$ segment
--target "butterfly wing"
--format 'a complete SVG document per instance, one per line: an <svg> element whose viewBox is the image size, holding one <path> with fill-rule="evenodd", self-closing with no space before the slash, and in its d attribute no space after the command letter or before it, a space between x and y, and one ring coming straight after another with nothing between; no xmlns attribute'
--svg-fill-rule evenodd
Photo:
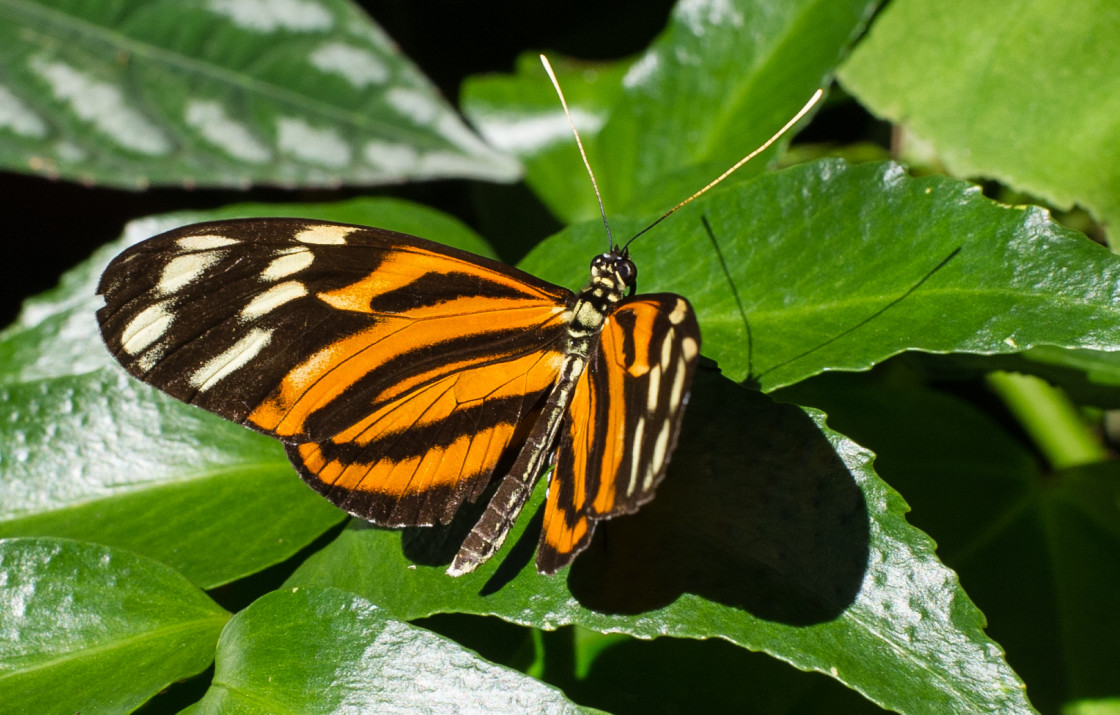
<svg viewBox="0 0 1120 715"><path fill-rule="evenodd" d="M677 440L700 347L700 333L694 313L685 298L669 294L647 294L624 300L609 314L601 332L596 352L576 385L561 436L548 494L536 565L541 573L553 573L567 564L589 544L596 522L623 513L632 513L654 496Z"/></svg>
<svg viewBox="0 0 1120 715"><path fill-rule="evenodd" d="M198 224L168 232L128 249L106 268L99 289L107 304L97 313L108 348L131 374L178 398L282 440L302 477L346 511L385 525L445 523L464 499L476 497L515 438L517 423L536 407L553 382L562 356L566 312L574 299L569 291L497 262L411 236L378 229L296 219L252 219Z"/></svg>

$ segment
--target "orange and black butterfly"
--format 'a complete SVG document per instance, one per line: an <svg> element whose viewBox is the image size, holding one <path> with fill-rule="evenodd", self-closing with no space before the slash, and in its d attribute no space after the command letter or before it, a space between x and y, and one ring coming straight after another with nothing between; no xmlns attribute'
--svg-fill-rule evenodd
<svg viewBox="0 0 1120 715"><path fill-rule="evenodd" d="M698 323L686 298L672 294L630 295L637 273L625 249L615 248L592 259L590 284L578 294L497 262L415 237L380 229L296 219L247 219L191 225L154 237L123 252L105 270L99 289L107 304L97 314L107 347L131 374L175 397L281 440L301 477L341 509L380 525L396 527L448 523L464 501L476 501L493 479L502 480L448 571L465 574L497 551L538 478L553 466L536 564L541 573L554 573L588 545L597 521L634 510L651 499L674 449L700 347Z"/></svg>
<svg viewBox="0 0 1120 715"><path fill-rule="evenodd" d="M498 479L485 510L447 570L452 576L470 572L499 549L538 479L552 468L536 564L541 573L555 573L588 546L597 521L633 512L653 497L675 447L700 349L700 330L688 300L673 294L633 295L637 271L624 244L592 259L589 285L577 294L500 263L416 237L380 229L307 220L273 218L211 222L179 228L135 245L110 262L98 287L107 304L97 312L102 334L111 352L131 374L173 396L281 440L302 479L340 508L379 525L395 527L447 524L465 501L475 501ZM822 94L819 90L808 104L767 142L646 229L706 191L772 143L804 115Z"/></svg>

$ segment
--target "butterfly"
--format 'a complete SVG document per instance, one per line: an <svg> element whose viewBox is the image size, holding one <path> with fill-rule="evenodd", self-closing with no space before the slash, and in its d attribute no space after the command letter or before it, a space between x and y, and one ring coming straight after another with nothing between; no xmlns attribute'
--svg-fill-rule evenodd
<svg viewBox="0 0 1120 715"><path fill-rule="evenodd" d="M376 228L285 218L263 218L202 223L175 229L130 247L107 266L97 291L106 299L97 316L107 348L132 375L181 400L281 440L299 475L314 489L348 513L387 527L447 524L465 501L476 501L495 479L498 487L449 568L452 575L469 572L497 551L542 472L552 469L536 561L540 573L556 573L589 544L596 522L634 510L652 498L676 443L700 349L700 329L688 300L673 294L632 295L637 272L625 248L614 247L591 260L589 285L577 294L504 264L420 238Z"/></svg>
<svg viewBox="0 0 1120 715"><path fill-rule="evenodd" d="M699 324L688 300L672 293L634 295L637 270L629 255L629 243L768 147L806 113L822 95L819 89L807 105L766 143L626 242L592 258L587 286L576 293L501 263L420 238L377 228L282 217L200 223L172 230L131 247L108 264L97 291L106 300L97 317L108 349L130 374L179 399L281 440L296 471L311 487L348 513L386 527L448 524L465 502L476 502L492 489L484 510L448 568L449 575L466 574L498 552L539 478L550 475L535 566L544 575L558 572L589 545L597 522L634 511L653 498L675 448L700 350ZM541 57L570 122L570 113L550 65ZM575 139L594 187L595 181L577 132Z"/></svg>

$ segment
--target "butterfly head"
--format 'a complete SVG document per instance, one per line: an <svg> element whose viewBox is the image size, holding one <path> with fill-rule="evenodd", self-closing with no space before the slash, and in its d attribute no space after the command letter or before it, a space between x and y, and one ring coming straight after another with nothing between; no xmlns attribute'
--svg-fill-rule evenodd
<svg viewBox="0 0 1120 715"><path fill-rule="evenodd" d="M593 288L600 288L611 294L616 295L620 299L624 295L633 293L636 285L637 273L637 267L630 258L626 249L614 247L609 252L598 255L593 258L590 265L591 279L590 283Z"/></svg>

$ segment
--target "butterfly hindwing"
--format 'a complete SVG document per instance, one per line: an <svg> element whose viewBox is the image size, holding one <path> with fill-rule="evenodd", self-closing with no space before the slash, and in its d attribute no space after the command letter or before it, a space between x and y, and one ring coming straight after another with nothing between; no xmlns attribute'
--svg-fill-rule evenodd
<svg viewBox="0 0 1120 715"><path fill-rule="evenodd" d="M562 431L550 483L536 564L541 573L552 573L566 565L589 544L596 522L623 513L631 513L650 500L662 478L676 442L700 348L700 330L690 305L683 297L670 294L649 294L623 300L607 315L592 359L576 385Z"/></svg>
<svg viewBox="0 0 1120 715"><path fill-rule="evenodd" d="M171 231L130 248L109 265L99 288L107 304L97 313L108 347L130 373L171 395L283 440L303 479L347 511L384 525L429 524L448 520L463 499L476 497L513 441L517 424L532 411L555 380L573 294L508 266L418 238L379 229L294 219L252 219L198 224Z"/></svg>

